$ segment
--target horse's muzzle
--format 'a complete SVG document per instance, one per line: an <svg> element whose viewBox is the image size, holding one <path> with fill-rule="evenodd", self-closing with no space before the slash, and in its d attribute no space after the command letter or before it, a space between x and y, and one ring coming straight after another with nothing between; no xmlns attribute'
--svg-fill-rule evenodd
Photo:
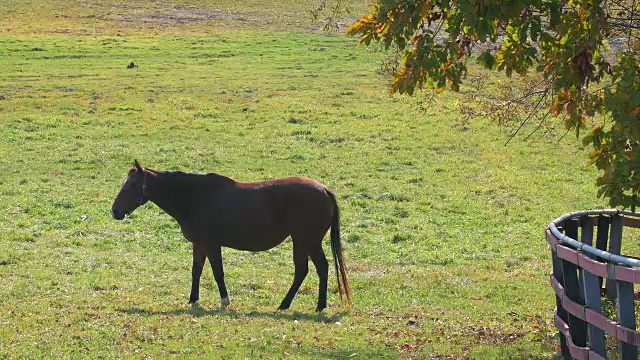
<svg viewBox="0 0 640 360"><path fill-rule="evenodd" d="M119 220L123 220L125 216L125 214L117 210L112 208L111 211L111 215L112 215L114 219Z"/></svg>

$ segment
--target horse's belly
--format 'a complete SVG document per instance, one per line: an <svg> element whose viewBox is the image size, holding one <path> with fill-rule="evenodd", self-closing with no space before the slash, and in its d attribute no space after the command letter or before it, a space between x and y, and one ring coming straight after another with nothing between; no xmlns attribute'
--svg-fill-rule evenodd
<svg viewBox="0 0 640 360"><path fill-rule="evenodd" d="M227 247L239 250L251 251L256 252L268 250L275 247L283 242L287 236L254 236L256 237L239 236L236 233L236 236L232 236L226 237L221 241L221 245Z"/></svg>
<svg viewBox="0 0 640 360"><path fill-rule="evenodd" d="M250 223L241 225L228 225L222 226L218 229L213 231L213 238L218 240L222 246L240 250L253 251L263 251L268 250L282 243L289 235L284 229L279 229L272 226L262 226L259 224L253 224Z"/></svg>

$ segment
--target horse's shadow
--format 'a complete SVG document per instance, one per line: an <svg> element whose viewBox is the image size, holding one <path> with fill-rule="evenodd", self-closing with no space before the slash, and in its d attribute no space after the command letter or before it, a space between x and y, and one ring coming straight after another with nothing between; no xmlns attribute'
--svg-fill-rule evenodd
<svg viewBox="0 0 640 360"><path fill-rule="evenodd" d="M190 315L194 317L221 316L226 316L233 319L238 319L258 317L292 321L296 320L303 321L323 323L334 323L341 320L347 313L346 311L341 311L328 315L324 313L313 313L281 311L267 312L269 311L254 311L244 312L231 308L206 309L196 304L188 308L183 308L172 310L149 310L133 307L126 309L120 309L119 312L131 315L150 316L164 316L171 315L175 316Z"/></svg>

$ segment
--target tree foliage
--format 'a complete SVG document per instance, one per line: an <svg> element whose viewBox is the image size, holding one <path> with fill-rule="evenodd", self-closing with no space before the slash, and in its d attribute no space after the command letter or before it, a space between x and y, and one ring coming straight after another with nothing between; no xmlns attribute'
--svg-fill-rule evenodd
<svg viewBox="0 0 640 360"><path fill-rule="evenodd" d="M523 97L540 96L531 111L540 111L543 98L548 113L561 121L566 129L582 139L584 144L593 147L588 161L602 171L597 181L599 195L608 199L611 206L636 207L640 190L640 63L638 59L639 43L637 35L640 24L635 0L610 1L596 0L522 0L508 1L486 0L376 0L370 12L353 23L347 33L359 37L362 44L381 43L387 48L396 47L402 52L402 60L391 86L391 92L413 94L418 89L433 89L436 93L448 89L458 91L467 74L468 59L473 58L482 66L504 72L508 76L536 73L542 80L539 89L529 91ZM609 48L608 41L612 39L623 45L613 49ZM480 51L471 51L475 46L482 45Z"/></svg>

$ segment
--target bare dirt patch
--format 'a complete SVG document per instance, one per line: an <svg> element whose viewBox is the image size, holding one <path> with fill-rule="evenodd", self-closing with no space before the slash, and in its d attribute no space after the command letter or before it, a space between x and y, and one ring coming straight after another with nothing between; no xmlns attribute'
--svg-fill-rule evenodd
<svg viewBox="0 0 640 360"><path fill-rule="evenodd" d="M104 21L112 22L114 21L123 22L134 28L139 24L156 25L162 27L176 27L194 25L219 26L222 22L226 28L230 23L233 28L272 30L292 30L315 31L321 30L324 25L322 21L314 21L310 13L312 6L296 8L290 8L276 5L272 7L253 4L247 4L247 6L201 4L197 5L184 5L168 2L143 5L127 5L109 9L102 9L103 15L98 16ZM340 19L338 25L342 32L356 18Z"/></svg>
<svg viewBox="0 0 640 360"><path fill-rule="evenodd" d="M181 7L171 7L171 8L159 10L153 10L152 13L123 13L125 14L112 13L106 14L106 17L113 20L135 22L145 22L165 24L191 24L204 23L221 20L244 21L258 21L263 20L259 14L237 13L232 13L217 9L200 9Z"/></svg>

